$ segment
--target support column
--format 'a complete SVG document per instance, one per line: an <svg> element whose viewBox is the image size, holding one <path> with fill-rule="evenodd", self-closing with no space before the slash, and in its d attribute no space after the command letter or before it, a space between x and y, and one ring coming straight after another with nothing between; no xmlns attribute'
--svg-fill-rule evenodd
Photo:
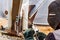
<svg viewBox="0 0 60 40"><path fill-rule="evenodd" d="M28 7L29 4L29 0L27 0L28 2L27 1L25 5L23 5L24 14L23 17L23 29L28 29L28 9L29 5Z"/></svg>
<svg viewBox="0 0 60 40"><path fill-rule="evenodd" d="M9 6L8 6L8 29L11 29L11 25L12 25L12 18L11 19L12 3L13 1L12 0L8 1L8 4ZM9 5L10 4L10 5Z"/></svg>
<svg viewBox="0 0 60 40"><path fill-rule="evenodd" d="M24 0L13 0L12 8L12 12L10 17L11 17L12 24L11 27L11 31L14 32L15 32L15 29L14 24L16 20L16 16L18 16L18 14L21 9L22 1Z"/></svg>

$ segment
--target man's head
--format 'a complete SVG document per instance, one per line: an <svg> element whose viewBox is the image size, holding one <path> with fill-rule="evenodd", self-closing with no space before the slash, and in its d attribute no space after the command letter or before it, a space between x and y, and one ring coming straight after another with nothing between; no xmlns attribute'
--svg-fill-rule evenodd
<svg viewBox="0 0 60 40"><path fill-rule="evenodd" d="M60 0L56 0L56 1L60 1Z"/></svg>
<svg viewBox="0 0 60 40"><path fill-rule="evenodd" d="M60 3L60 0L56 0L57 3Z"/></svg>

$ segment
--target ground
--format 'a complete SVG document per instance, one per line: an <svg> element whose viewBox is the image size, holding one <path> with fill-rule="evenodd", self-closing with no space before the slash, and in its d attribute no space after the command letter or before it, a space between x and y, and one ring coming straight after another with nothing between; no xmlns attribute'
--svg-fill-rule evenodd
<svg viewBox="0 0 60 40"><path fill-rule="evenodd" d="M54 30L49 26L38 25L38 27L36 24L36 26L39 30L41 32L45 33L47 36L49 32L53 32ZM6 35L2 35L0 32L0 40L24 40L19 37L10 36ZM3 25L5 26L6 25L8 21L5 19L0 18L0 26Z"/></svg>

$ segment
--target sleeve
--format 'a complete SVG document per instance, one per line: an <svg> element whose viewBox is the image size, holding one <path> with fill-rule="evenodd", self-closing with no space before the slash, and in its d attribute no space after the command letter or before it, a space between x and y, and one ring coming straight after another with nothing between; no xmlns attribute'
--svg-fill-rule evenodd
<svg viewBox="0 0 60 40"><path fill-rule="evenodd" d="M45 39L46 40L55 40L54 34L53 33L49 33Z"/></svg>

